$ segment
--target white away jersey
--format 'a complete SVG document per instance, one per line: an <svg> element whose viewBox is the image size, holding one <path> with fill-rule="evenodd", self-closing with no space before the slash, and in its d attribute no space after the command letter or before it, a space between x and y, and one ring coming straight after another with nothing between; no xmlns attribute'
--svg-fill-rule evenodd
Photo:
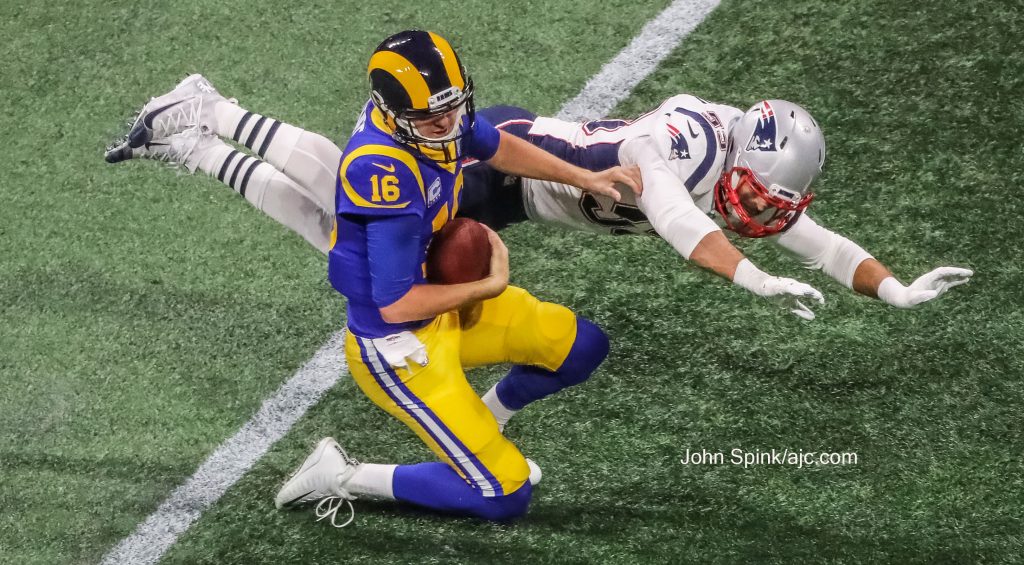
<svg viewBox="0 0 1024 565"><path fill-rule="evenodd" d="M712 210L712 190L723 170L729 126L742 116L742 111L734 107L711 103L685 93L666 100L656 109L633 120L603 120L578 123L543 117L536 118L528 133L532 136L547 136L574 146L577 164L586 167L594 161L609 166L620 164L658 165L659 170L670 170L672 175L644 179L644 191L668 191L690 201L706 214ZM608 197L592 195L570 185L523 178L523 195L526 212L531 220L567 228L609 234L655 234L654 227L630 190L621 189L622 200L616 203Z"/></svg>

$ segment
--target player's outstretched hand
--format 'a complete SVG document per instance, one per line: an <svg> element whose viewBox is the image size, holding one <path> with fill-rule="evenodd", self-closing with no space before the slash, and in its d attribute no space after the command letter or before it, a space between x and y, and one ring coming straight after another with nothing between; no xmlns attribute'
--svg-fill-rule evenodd
<svg viewBox="0 0 1024 565"><path fill-rule="evenodd" d="M908 286L904 286L892 277L883 280L878 289L878 297L885 302L899 308L909 308L934 299L943 294L951 288L967 283L974 274L973 270L954 267L940 267L921 276Z"/></svg>
<svg viewBox="0 0 1024 565"><path fill-rule="evenodd" d="M584 183L580 185L581 189L592 193L606 195L617 201L621 201L621 195L616 185L623 185L629 188L637 195L642 194L642 179L639 167L635 165L628 166L617 166L590 174Z"/></svg>
<svg viewBox="0 0 1024 565"><path fill-rule="evenodd" d="M772 276L757 268L748 259L744 258L737 264L733 277L733 282L756 295L766 298L782 306L798 317L807 320L815 320L815 314L804 304L810 300L816 301L820 304L824 304L824 296L815 288L790 278Z"/></svg>
<svg viewBox="0 0 1024 565"><path fill-rule="evenodd" d="M949 289L969 282L974 273L971 269L952 267L940 267L916 279L910 286L911 289L918 290L933 290L937 292L937 296L941 296Z"/></svg>
<svg viewBox="0 0 1024 565"><path fill-rule="evenodd" d="M823 295L815 288L807 284L788 278L774 276L766 278L758 294L767 298L785 308L795 315L806 320L815 320L815 313L803 303L812 299L822 305L825 301Z"/></svg>
<svg viewBox="0 0 1024 565"><path fill-rule="evenodd" d="M495 297L502 293L508 285L509 281L509 260L508 249L495 231L484 225L488 233L488 239L491 246L490 269L489 274L484 280L489 286L488 294L492 297Z"/></svg>

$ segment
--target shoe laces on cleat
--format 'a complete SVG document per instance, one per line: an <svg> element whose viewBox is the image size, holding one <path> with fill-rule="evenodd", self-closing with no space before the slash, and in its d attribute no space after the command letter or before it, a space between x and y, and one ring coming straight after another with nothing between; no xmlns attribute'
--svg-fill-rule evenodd
<svg viewBox="0 0 1024 565"><path fill-rule="evenodd" d="M318 521L329 519L331 525L337 528L346 527L354 521L355 512L351 501L358 498L343 487L356 472L359 462L346 454L345 450L338 448L347 464L346 471L337 478L338 486L334 488L335 493L320 500L314 509ZM338 510L346 503L351 514L344 523L338 524L337 519Z"/></svg>
<svg viewBox="0 0 1024 565"><path fill-rule="evenodd" d="M354 522L354 507L349 498L338 496L332 496L321 499L314 509L318 521L330 518L330 524L334 527L339 528L343 528ZM348 504L350 515L344 523L339 524L337 521L337 515L338 511L344 504Z"/></svg>
<svg viewBox="0 0 1024 565"><path fill-rule="evenodd" d="M200 118L204 101L203 96L196 96L182 101L154 119L153 124L154 137L163 137L186 131L192 128L200 128Z"/></svg>

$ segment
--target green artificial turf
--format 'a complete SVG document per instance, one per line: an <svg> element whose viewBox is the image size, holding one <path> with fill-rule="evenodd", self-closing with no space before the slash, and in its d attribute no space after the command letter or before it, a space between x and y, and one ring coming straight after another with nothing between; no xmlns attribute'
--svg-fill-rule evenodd
<svg viewBox="0 0 1024 565"><path fill-rule="evenodd" d="M939 265L967 266L978 271L974 281L919 309L901 311L857 295L754 241L740 245L761 268L816 285L828 299L810 324L686 264L665 243L652 238L610 238L522 225L505 230L515 283L597 321L612 337L612 355L590 382L531 407L513 420L507 434L545 470L527 518L511 526L440 517L389 504L356 501L357 523L341 531L313 521L312 512L277 512L271 501L277 486L319 437L332 434L363 461L413 463L433 457L410 433L373 406L346 377L170 550L166 563L493 562L687 562L1010 563L1022 553L1024 350L1021 279L1024 100L1024 13L1010 2L725 1L616 112L632 116L681 91L744 107L763 97L789 98L808 108L825 130L829 155L811 215L861 244L907 282ZM136 106L198 70L246 107L343 140L366 96L363 70L367 55L383 36L412 25L449 36L474 75L481 104L512 103L552 115L666 3L560 2L405 4L230 2L81 2L0 6L0 115L8 136L0 178L0 563L92 563L128 534L340 326L343 302L326 283L323 257L212 179L177 175L152 162L105 165L101 152ZM830 451L857 453L853 466L681 465L686 450ZM482 392L503 373L495 367L469 375Z"/></svg>

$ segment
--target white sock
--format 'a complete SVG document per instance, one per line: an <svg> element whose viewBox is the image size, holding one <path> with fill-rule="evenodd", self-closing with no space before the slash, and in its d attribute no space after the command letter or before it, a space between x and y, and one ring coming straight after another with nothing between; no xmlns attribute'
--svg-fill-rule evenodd
<svg viewBox="0 0 1024 565"><path fill-rule="evenodd" d="M255 207L301 236L323 253L328 252L334 221L333 213L323 209L311 194L273 166L256 157L240 151L218 139L203 150L202 155L192 155L199 160L198 167L230 187L244 197Z"/></svg>
<svg viewBox="0 0 1024 565"><path fill-rule="evenodd" d="M345 484L345 488L351 493L357 496L364 496L377 499L395 500L393 489L393 478L397 465L389 464L378 464L362 463L357 468L354 474Z"/></svg>
<svg viewBox="0 0 1024 565"><path fill-rule="evenodd" d="M483 395L482 400L487 407L498 422L499 429L503 431L511 417L519 411L513 410L506 407L499 399L496 391L497 383Z"/></svg>
<svg viewBox="0 0 1024 565"><path fill-rule="evenodd" d="M217 135L241 143L314 195L322 208L333 212L335 184L342 153L341 149L326 137L268 117L253 113L227 101L217 103L215 110Z"/></svg>

